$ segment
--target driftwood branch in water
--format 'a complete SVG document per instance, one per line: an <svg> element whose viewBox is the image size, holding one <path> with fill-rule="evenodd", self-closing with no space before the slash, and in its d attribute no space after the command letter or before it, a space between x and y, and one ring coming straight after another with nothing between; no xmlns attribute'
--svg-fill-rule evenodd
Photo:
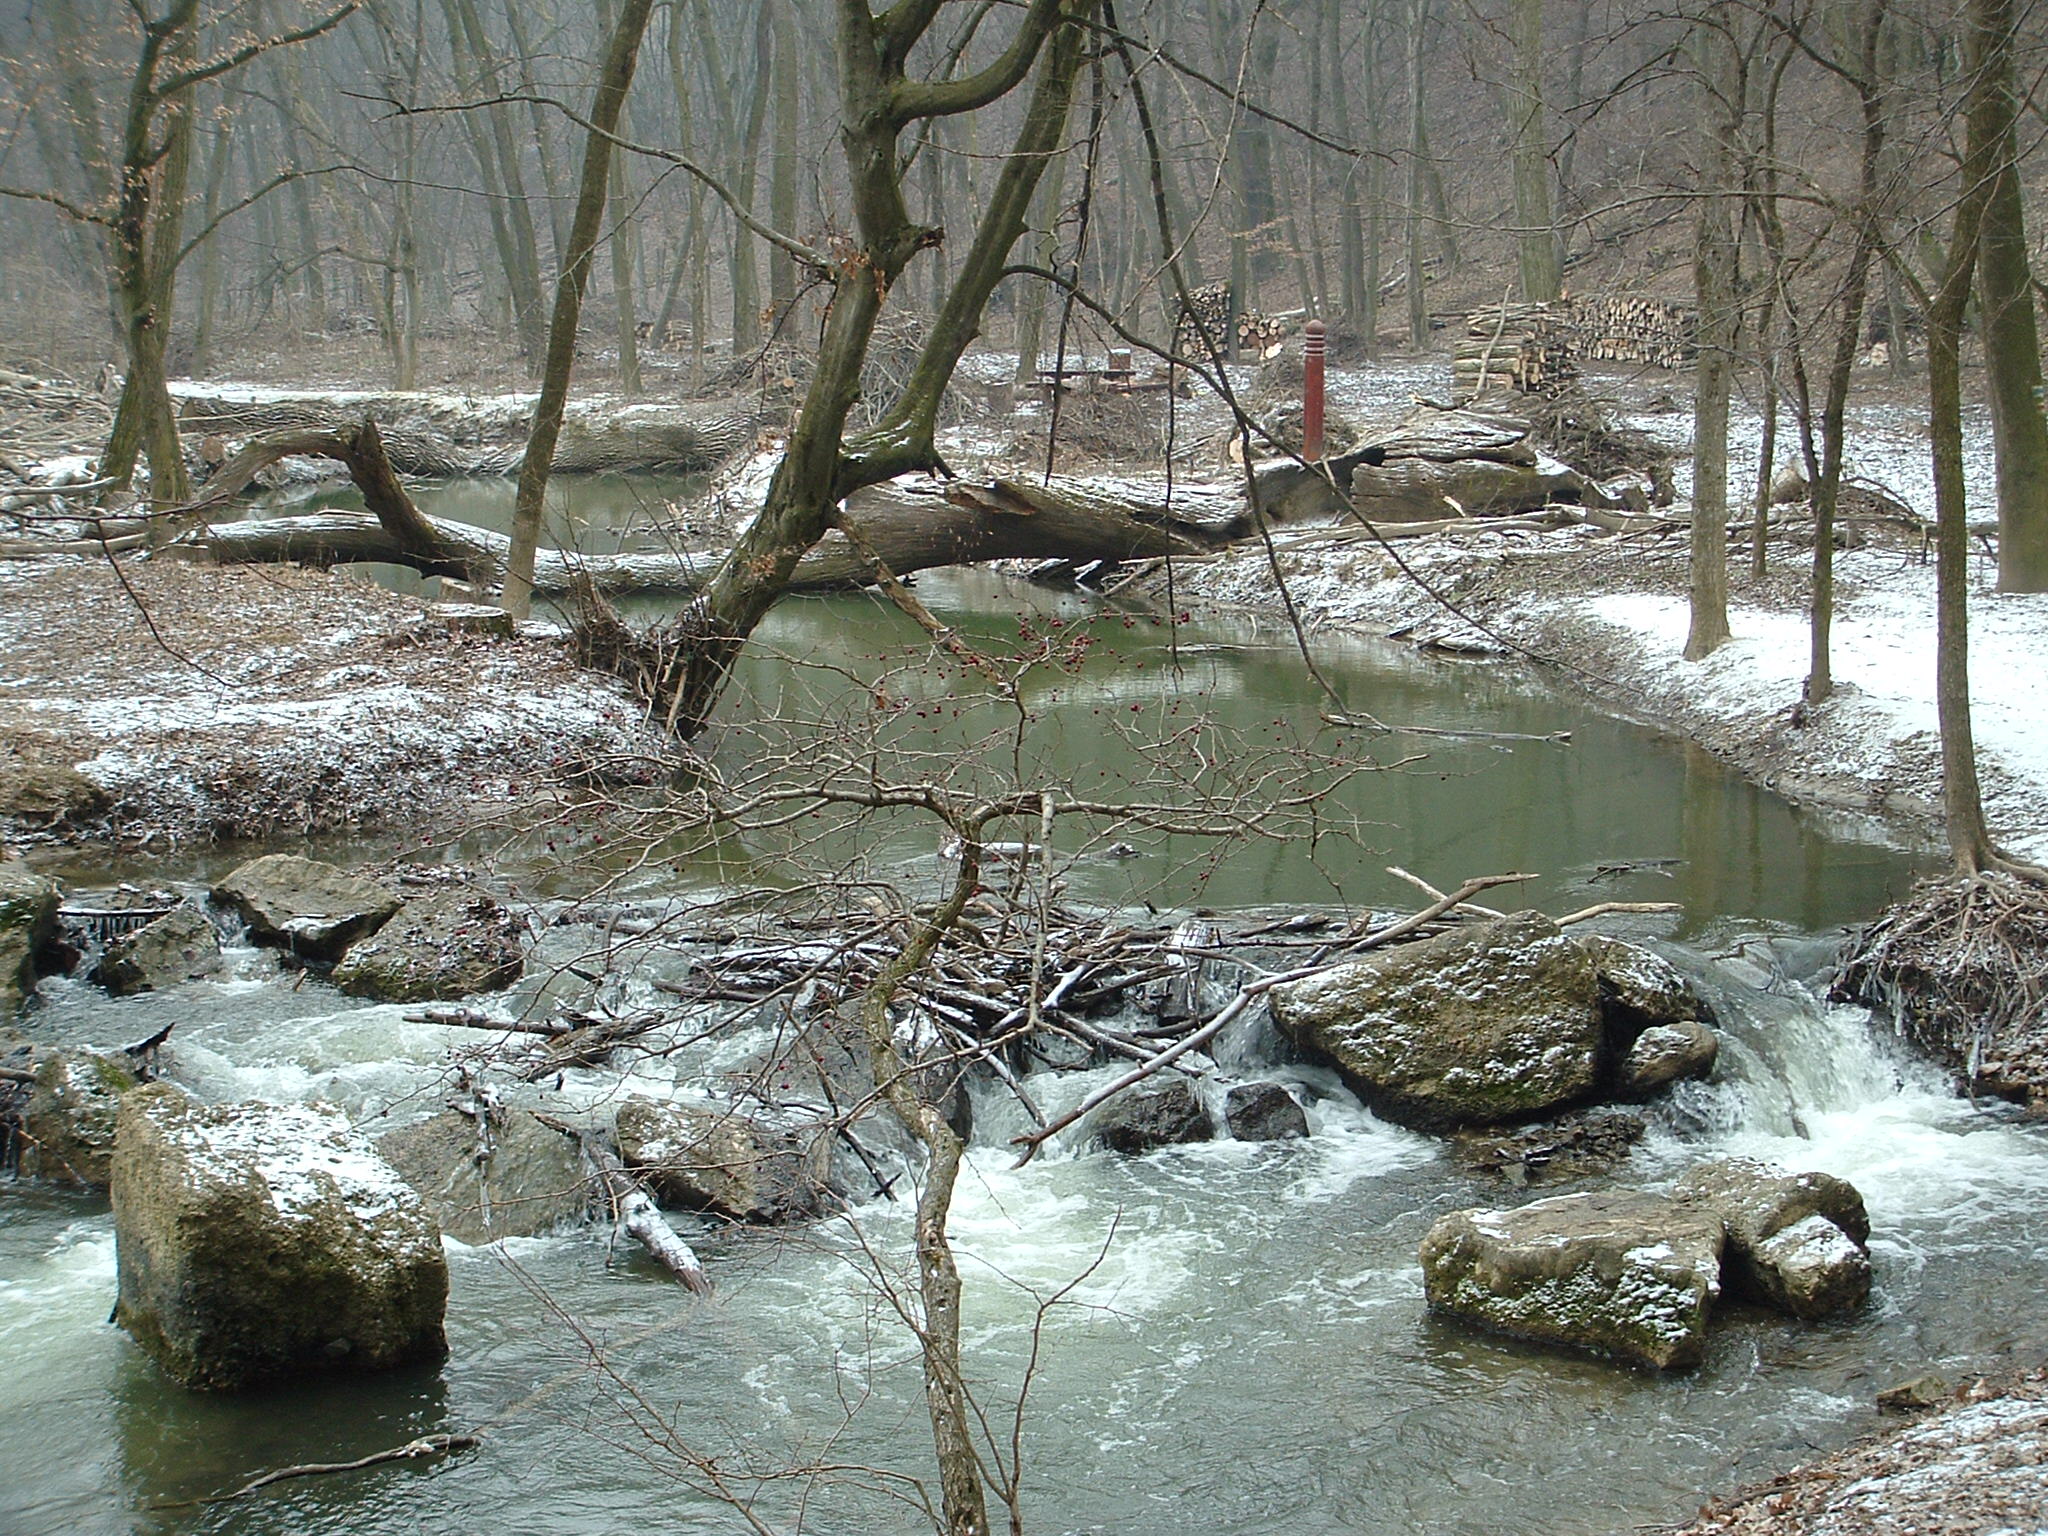
<svg viewBox="0 0 2048 1536"><path fill-rule="evenodd" d="M598 1174L618 1215L618 1224L692 1292L709 1296L713 1287L691 1247L666 1221L651 1196L634 1180L614 1153L591 1133L576 1132L584 1156ZM549 1123L568 1130L550 1117L543 1117Z"/></svg>
<svg viewBox="0 0 2048 1536"><path fill-rule="evenodd" d="M297 1464L262 1474L230 1493L205 1498L154 1504L152 1509L165 1510L221 1503L245 1497L266 1487L290 1479L355 1471L390 1462L443 1456L474 1447L481 1443L481 1437L472 1433L441 1433L421 1437L402 1445L345 1462Z"/></svg>

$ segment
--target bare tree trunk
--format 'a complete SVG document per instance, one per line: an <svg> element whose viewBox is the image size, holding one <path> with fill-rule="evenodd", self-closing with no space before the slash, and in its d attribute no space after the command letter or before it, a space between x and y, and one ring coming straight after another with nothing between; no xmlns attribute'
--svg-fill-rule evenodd
<svg viewBox="0 0 2048 1536"><path fill-rule="evenodd" d="M1739 343L1740 308L1737 293L1737 245L1731 210L1734 173L1744 112L1744 88L1735 40L1710 19L1697 31L1706 132L1701 175L1695 267L1699 315L1699 351L1696 366L1691 540L1690 624L1684 655L1699 660L1730 639L1727 611L1728 578L1726 548L1728 449L1728 425L1733 357Z"/></svg>
<svg viewBox="0 0 2048 1536"><path fill-rule="evenodd" d="M1416 351L1425 348L1429 337L1424 250L1424 204L1426 192L1425 52L1424 42L1428 16L1426 0L1410 0L1407 42L1407 81L1409 98L1408 167L1406 194L1406 275L1410 344Z"/></svg>
<svg viewBox="0 0 2048 1536"><path fill-rule="evenodd" d="M508 565L502 596L503 607L518 618L530 611L534 561L540 534L544 498L568 393L578 320L604 212L612 143L634 75L639 47L654 0L625 0L610 39L592 110L570 242L559 277L540 394L518 482Z"/></svg>
<svg viewBox="0 0 2048 1536"><path fill-rule="evenodd" d="M1509 21L1514 53L1513 79L1509 99L1519 276L1524 300L1549 303L1558 297L1561 280L1558 245L1550 205L1551 168L1548 161L1542 83L1543 0L1511 0Z"/></svg>

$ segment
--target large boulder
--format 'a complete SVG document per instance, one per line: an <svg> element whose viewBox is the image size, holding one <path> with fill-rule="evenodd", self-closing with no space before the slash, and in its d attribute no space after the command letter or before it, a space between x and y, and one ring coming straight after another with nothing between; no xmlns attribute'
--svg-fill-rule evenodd
<svg viewBox="0 0 2048 1536"><path fill-rule="evenodd" d="M22 1149L19 1166L24 1174L104 1189L110 1184L119 1102L140 1080L132 1063L123 1057L83 1049L59 1048L36 1051L33 1083L21 1121Z"/></svg>
<svg viewBox="0 0 2048 1536"><path fill-rule="evenodd" d="M479 1245L502 1237L540 1235L580 1224L587 1216L591 1194L581 1152L573 1138L545 1124L530 1112L514 1108L494 1112L484 1127L474 1117L449 1110L379 1138L378 1150L422 1196L442 1231L462 1242Z"/></svg>
<svg viewBox="0 0 2048 1536"><path fill-rule="evenodd" d="M734 1111L699 1108L630 1097L618 1107L615 1124L621 1159L646 1182L660 1202L750 1223L783 1223L815 1218L824 1208L829 1142L822 1134L810 1140L768 1127Z"/></svg>
<svg viewBox="0 0 2048 1536"><path fill-rule="evenodd" d="M1111 1099L1092 1115L1088 1130L1093 1142L1119 1153L1137 1155L1162 1147L1212 1140L1215 1132L1207 1111L1193 1083L1182 1077L1140 1083Z"/></svg>
<svg viewBox="0 0 2048 1536"><path fill-rule="evenodd" d="M122 1100L112 1182L118 1273L116 1319L172 1377L191 1388L234 1389L323 1371L384 1369L444 1356L448 1273L438 1231L419 1197L336 1108L321 1105L201 1104L173 1088L152 1084Z"/></svg>
<svg viewBox="0 0 2048 1536"><path fill-rule="evenodd" d="M286 854L264 856L239 866L212 889L213 898L242 917L254 942L289 950L299 958L318 963L337 961L352 943L379 929L404 903L375 882L328 863Z"/></svg>
<svg viewBox="0 0 2048 1536"><path fill-rule="evenodd" d="M165 988L220 972L224 962L217 932L203 913L183 905L136 930L116 937L107 944L95 974L102 987L116 997Z"/></svg>
<svg viewBox="0 0 2048 1536"><path fill-rule="evenodd" d="M1867 1250L1870 1222L1860 1193L1844 1180L1820 1172L1791 1173L1753 1159L1728 1158L1695 1166L1679 1183L1676 1196L1713 1213L1728 1229L1728 1279L1731 1293L1809 1321L1857 1308L1867 1299L1872 1279Z"/></svg>
<svg viewBox="0 0 2048 1536"><path fill-rule="evenodd" d="M346 993L392 1003L414 1003L457 998L504 989L518 980L523 970L522 923L490 895L472 888L454 887L413 899L371 937L353 945L332 973L333 982Z"/></svg>
<svg viewBox="0 0 2048 1536"><path fill-rule="evenodd" d="M34 873L20 859L0 858L0 1018L15 1012L35 990L37 957L54 942L59 890L54 883Z"/></svg>
<svg viewBox="0 0 2048 1536"><path fill-rule="evenodd" d="M1310 1133L1303 1107L1282 1084L1270 1080L1234 1085L1226 1094L1224 1108L1225 1125L1235 1140L1252 1142L1302 1138Z"/></svg>
<svg viewBox="0 0 2048 1536"><path fill-rule="evenodd" d="M1588 1097L1598 1084L1603 1038L1595 968L1588 954L1542 915L1531 911L1395 948L1278 988L1270 994L1275 1019L1297 1043L1332 1060L1362 1098L1387 1117L1431 1131L1530 1118Z"/></svg>
<svg viewBox="0 0 2048 1536"><path fill-rule="evenodd" d="M1429 1308L1512 1336L1668 1369L1700 1363L1709 1313L1719 1294L1723 1227L1718 1217L1701 1207L1644 1193L1619 1191L1559 1196L1509 1210L1466 1210L1447 1215L1434 1224L1419 1248Z"/></svg>

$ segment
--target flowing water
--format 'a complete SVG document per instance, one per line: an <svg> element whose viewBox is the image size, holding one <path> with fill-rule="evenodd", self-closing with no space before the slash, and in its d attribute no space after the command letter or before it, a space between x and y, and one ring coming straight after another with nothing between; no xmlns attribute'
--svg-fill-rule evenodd
<svg viewBox="0 0 2048 1536"><path fill-rule="evenodd" d="M1378 1122L1312 1067L1280 1067L1313 1096L1311 1138L1286 1144L1209 1144L1124 1160L1064 1141L1021 1170L1003 1147L1020 1111L987 1092L953 1217L967 1284L967 1351L973 1383L1005 1446L1021 1383L1026 1529L1047 1533L1601 1533L1684 1516L1707 1494L1776 1470L1873 1426L1872 1394L1899 1377L2048 1349L2036 1235L2048 1213L2048 1137L2000 1111L1960 1102L1859 1010L1821 1005L1808 986L1838 925L1869 914L1909 878L1916 860L1869 828L1802 817L1683 746L1576 708L1536 677L1355 642L1323 647L1319 664L1347 701L1393 724L1494 735L1385 737L1333 732L1288 643L1244 624L1164 626L1075 599L964 577L926 581L925 600L972 639L1084 630L1101 638L1085 658L1030 683L1039 720L1017 758L1072 785L1134 783L1158 765L1141 743L1190 709L1241 750L1415 760L1354 778L1326 811L1331 835L1315 848L1135 835L1132 856L1108 859L1085 837L1059 844L1072 899L1234 909L1413 902L1388 863L1441 883L1518 867L1543 876L1513 898L1556 911L1610 898L1683 901L1684 916L1642 924L1710 995L1727 1039L1720 1079L1664 1103L1625 1178L1655 1185L1703 1156L1739 1152L1849 1177L1871 1207L1877 1292L1864 1314L1817 1328L1735 1308L1717 1320L1705 1365L1669 1378L1546 1353L1431 1322L1423 1310L1415 1244L1439 1213L1514 1197L1459 1170L1436 1141ZM902 1475L924 1476L930 1455L914 1354L889 1298L910 1230L903 1207L878 1200L809 1231L699 1233L719 1295L699 1302L598 1231L473 1248L451 1243L450 1360L441 1368L227 1399L174 1389L106 1319L115 1286L112 1224L103 1201L14 1184L0 1190L0 1532L591 1533L744 1529L710 1484L750 1493L772 1529L880 1533L920 1529ZM171 1073L208 1098L330 1098L377 1127L439 1104L451 1033L277 974L270 957L238 948L232 978L115 1004L84 983L50 982L29 1027L46 1038L129 1041L175 1019ZM881 678L895 738L957 756L987 731L997 704L921 721L942 677L905 671L907 622L867 599L845 598L784 604L733 705L736 720L767 697L851 727ZM188 1504L278 1465L351 1459L433 1431L478 1429L483 1447L437 1465L302 1479L232 1504ZM807 840L807 857L857 857L870 875L905 880L933 862L933 829L908 819ZM789 848L761 840L720 866L640 870L630 889L648 894L774 876ZM201 880L246 849L146 869L82 859L67 878ZM1035 1081L1049 1112L1077 1101L1105 1072ZM505 855L533 891L577 894L526 850ZM1261 1055L1255 1033L1220 1046L1226 1067ZM752 1484L750 1473L834 1468Z"/></svg>

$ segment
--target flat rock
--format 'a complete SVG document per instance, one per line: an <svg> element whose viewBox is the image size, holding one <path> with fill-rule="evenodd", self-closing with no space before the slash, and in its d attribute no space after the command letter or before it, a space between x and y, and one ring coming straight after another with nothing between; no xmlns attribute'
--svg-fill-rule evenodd
<svg viewBox="0 0 2048 1536"><path fill-rule="evenodd" d="M213 899L242 917L254 942L286 949L309 962L337 961L352 943L379 929L404 903L374 882L328 863L287 854L274 854L242 864L212 889Z"/></svg>
<svg viewBox="0 0 2048 1536"><path fill-rule="evenodd" d="M151 1084L123 1097L112 1170L118 1277L116 1319L174 1379L192 1388L235 1389L322 1372L382 1369L444 1357L448 1273L438 1231L420 1198L337 1109L324 1105L201 1104L172 1087Z"/></svg>
<svg viewBox="0 0 2048 1536"><path fill-rule="evenodd" d="M1725 1225L1729 1234L1728 1273L1730 1292L1806 1320L1818 1319L1862 1306L1872 1284L1867 1249L1870 1225L1861 1195L1848 1182L1820 1172L1793 1173L1750 1159L1730 1158L1697 1165L1679 1181L1675 1196L1714 1213Z"/></svg>
<svg viewBox="0 0 2048 1536"><path fill-rule="evenodd" d="M1708 1315L1720 1292L1720 1259L1725 1234L1719 1218L1697 1206L1636 1191L1563 1195L1509 1210L1466 1210L1447 1215L1433 1225L1419 1249L1429 1308L1511 1336L1668 1369L1696 1365L1702 1359Z"/></svg>
<svg viewBox="0 0 2048 1536"><path fill-rule="evenodd" d="M224 964L218 935L206 916L194 908L182 906L136 930L116 937L107 944L94 976L109 993L118 997L163 988L219 973Z"/></svg>
<svg viewBox="0 0 2048 1536"><path fill-rule="evenodd" d="M1089 1136L1096 1144L1121 1153L1135 1155L1168 1146L1213 1140L1214 1127L1194 1085L1184 1077L1142 1082L1111 1099L1093 1114L1089 1123Z"/></svg>
<svg viewBox="0 0 2048 1536"><path fill-rule="evenodd" d="M352 945L332 973L332 980L344 992L395 1004L455 999L512 986L524 971L523 924L490 895L471 887L452 887L413 898L372 936Z"/></svg>
<svg viewBox="0 0 2048 1536"><path fill-rule="evenodd" d="M36 958L53 943L60 890L53 882L34 873L22 859L0 859L0 1018L16 1012L36 988Z"/></svg>
<svg viewBox="0 0 2048 1536"><path fill-rule="evenodd" d="M1303 1107L1281 1083L1268 1081L1234 1085L1225 1096L1224 1119L1230 1134L1236 1140L1252 1142L1302 1138L1310 1133Z"/></svg>
<svg viewBox="0 0 2048 1536"><path fill-rule="evenodd" d="M645 1180L660 1202L751 1223L784 1223L814 1218L824 1209L827 1143L822 1135L807 1144L797 1135L767 1127L739 1113L629 1098L617 1108L616 1129L622 1161Z"/></svg>
<svg viewBox="0 0 2048 1536"><path fill-rule="evenodd" d="M528 1111L512 1108L496 1113L481 1131L475 1117L448 1110L379 1138L377 1149L422 1196L441 1230L460 1241L479 1245L502 1237L542 1235L582 1224L588 1214L590 1191L581 1153L573 1139L545 1124Z"/></svg>
<svg viewBox="0 0 2048 1536"><path fill-rule="evenodd" d="M1400 946L1272 991L1274 1018L1298 1044L1330 1059L1373 1109L1397 1121L1432 1130L1531 1118L1590 1096L1598 1085L1603 1035L1594 964L1588 954L1541 914L1530 912L1453 931L1431 940Z"/></svg>

